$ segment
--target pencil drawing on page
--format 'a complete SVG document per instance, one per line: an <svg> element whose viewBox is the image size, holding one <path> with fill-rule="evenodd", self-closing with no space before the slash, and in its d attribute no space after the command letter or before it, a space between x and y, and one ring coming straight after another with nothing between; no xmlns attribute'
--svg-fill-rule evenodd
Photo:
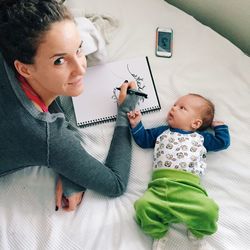
<svg viewBox="0 0 250 250"><path fill-rule="evenodd" d="M119 88L122 82L126 80L130 81L134 81L138 90L148 95L150 97L146 99L143 97L140 98L139 107L138 104L136 108L140 109L141 113L143 114L158 110L161 108L151 71L148 59L147 57L137 57L139 58L126 59L97 65L89 67L85 77L85 81L86 89L83 94L73 98L73 102L77 125L78 126L88 126L96 124L115 120L117 115L117 103L119 95ZM91 105L92 109L85 108L83 107L88 107ZM98 104L102 102L102 106Z"/></svg>
<svg viewBox="0 0 250 250"><path fill-rule="evenodd" d="M144 78L140 76L137 74L133 73L130 69L130 67L128 63L127 66L127 72L132 76L135 81L137 85L138 90L142 91L144 90L146 86L144 82ZM113 92L112 98L115 102L119 102L118 101L117 89L115 88L114 87ZM142 97L140 97L139 102L143 102L144 100L144 98Z"/></svg>

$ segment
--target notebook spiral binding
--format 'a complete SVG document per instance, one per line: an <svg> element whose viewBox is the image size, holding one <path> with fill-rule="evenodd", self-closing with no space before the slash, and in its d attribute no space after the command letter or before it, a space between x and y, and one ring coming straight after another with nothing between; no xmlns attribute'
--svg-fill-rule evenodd
<svg viewBox="0 0 250 250"><path fill-rule="evenodd" d="M146 113L159 111L161 107L159 106L154 106L149 108L143 109L141 109L141 113L144 114Z"/></svg>
<svg viewBox="0 0 250 250"><path fill-rule="evenodd" d="M109 117L105 117L94 120L91 120L84 122L77 123L78 126L83 127L89 127L93 125L94 123L94 125L110 122L114 122L116 120L116 116L107 116ZM160 110L160 106L154 106L146 109L142 109L140 110L142 114L150 113L151 112L155 112Z"/></svg>
<svg viewBox="0 0 250 250"><path fill-rule="evenodd" d="M103 95L96 95L92 97L89 96L94 95L96 88L90 88L88 98L82 99L80 96L73 99L73 105L74 107L77 125L79 127L86 127L107 122L111 122L115 121L117 115L115 110L111 104L109 105L106 101L109 96L106 90L110 88L114 90L115 82L118 82L117 76L122 75L128 75L128 77L133 77L134 81L136 81L138 89L140 87L144 90L143 88L146 87L146 91L149 96L146 100L139 103L139 107L142 114L156 111L161 109L161 107L158 96L150 66L149 61L147 56L145 57L141 57L123 60L124 61L111 62L104 65L97 65L89 68L89 74L85 80L91 85L89 86L94 86L99 83L100 74L102 75L102 79L106 79L106 75L107 77L105 91L105 95L104 96L106 99L102 99ZM88 107L92 102L92 106L97 107L96 103L99 98L99 102L103 100L104 106L100 107L100 109L96 108L90 112L85 112L88 114L84 115L82 112L82 107ZM107 110L104 110L105 105L107 105ZM96 77L97 73L98 71L98 77ZM104 116L102 118L102 111Z"/></svg>
<svg viewBox="0 0 250 250"><path fill-rule="evenodd" d="M116 116L107 116L109 117L98 118L100 119L91 120L84 122L80 122L76 124L80 127L88 127L94 125L100 124L108 122L112 122L116 120Z"/></svg>

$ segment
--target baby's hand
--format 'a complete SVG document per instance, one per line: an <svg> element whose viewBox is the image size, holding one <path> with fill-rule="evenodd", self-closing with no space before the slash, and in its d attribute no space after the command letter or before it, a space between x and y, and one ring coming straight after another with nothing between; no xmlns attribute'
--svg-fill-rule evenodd
<svg viewBox="0 0 250 250"><path fill-rule="evenodd" d="M214 127L221 125L224 125L224 122L222 121L213 121L211 126Z"/></svg>
<svg viewBox="0 0 250 250"><path fill-rule="evenodd" d="M133 128L135 128L140 121L141 119L141 112L139 111L131 111L128 113L127 114L130 124L130 126Z"/></svg>

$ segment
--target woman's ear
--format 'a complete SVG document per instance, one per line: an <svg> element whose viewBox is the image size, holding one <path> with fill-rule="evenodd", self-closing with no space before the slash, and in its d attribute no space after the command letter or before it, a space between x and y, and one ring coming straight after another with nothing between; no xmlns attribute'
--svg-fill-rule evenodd
<svg viewBox="0 0 250 250"><path fill-rule="evenodd" d="M196 130L200 128L202 124L203 123L201 119L197 118L198 119L193 120L191 126L194 130Z"/></svg>
<svg viewBox="0 0 250 250"><path fill-rule="evenodd" d="M30 73L28 65L23 63L18 60L16 60L14 61L14 65L16 69L16 70L19 74L25 78L29 78L30 77Z"/></svg>

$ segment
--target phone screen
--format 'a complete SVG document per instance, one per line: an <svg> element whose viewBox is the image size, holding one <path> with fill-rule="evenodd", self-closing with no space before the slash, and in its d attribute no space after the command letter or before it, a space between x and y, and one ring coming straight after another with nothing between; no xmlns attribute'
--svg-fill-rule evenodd
<svg viewBox="0 0 250 250"><path fill-rule="evenodd" d="M159 31L158 34L158 51L160 51L165 52L163 51L171 52L171 33L167 32L165 32Z"/></svg>

